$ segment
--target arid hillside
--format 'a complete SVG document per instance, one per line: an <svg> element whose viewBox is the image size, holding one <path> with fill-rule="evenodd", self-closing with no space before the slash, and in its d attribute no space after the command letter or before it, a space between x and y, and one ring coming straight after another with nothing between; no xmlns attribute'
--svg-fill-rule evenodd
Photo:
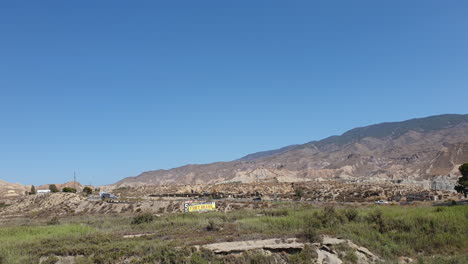
<svg viewBox="0 0 468 264"><path fill-rule="evenodd" d="M336 180L351 182L361 181L380 182L384 181L410 183L428 187L435 185L442 189L452 189L454 181L458 176L457 167L462 163L468 161L468 115L441 115L398 122L384 123L353 129L340 136L333 136L320 141L313 141L305 144L288 146L277 150L255 153L235 161L196 165L188 165L168 170L160 170L145 172L135 177L128 177L112 185L112 187L155 185L213 184L219 183L234 182L250 183L255 182L294 182Z"/></svg>
<svg viewBox="0 0 468 264"><path fill-rule="evenodd" d="M1 180L0 181L0 198L13 198L26 195L27 193L31 191L31 185L25 185L17 183L11 183ZM78 182L71 181L61 184L55 183L56 187L60 190L65 187L69 187L76 188L78 192L82 192L85 186ZM44 184L39 186L35 186L35 190L49 190L49 186L52 184ZM95 187L89 185L90 188L94 190Z"/></svg>
<svg viewBox="0 0 468 264"><path fill-rule="evenodd" d="M58 189L61 190L65 187L67 187L76 188L78 192L81 192L85 186L86 185L82 185L80 182L76 181L71 181L61 184L55 184ZM47 190L51 184L46 184L36 187L36 189L43 189ZM95 188L93 186L89 186L93 189Z"/></svg>
<svg viewBox="0 0 468 264"><path fill-rule="evenodd" d="M30 190L30 186L23 185L18 183L9 183L5 181L1 180L0 181L0 197L15 197L23 195L28 191Z"/></svg>

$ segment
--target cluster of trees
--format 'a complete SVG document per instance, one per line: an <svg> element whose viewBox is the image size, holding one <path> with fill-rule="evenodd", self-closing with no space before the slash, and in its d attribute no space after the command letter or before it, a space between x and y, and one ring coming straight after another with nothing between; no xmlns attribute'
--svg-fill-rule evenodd
<svg viewBox="0 0 468 264"><path fill-rule="evenodd" d="M49 190L53 193L59 192L59 190L55 184L51 184L53 185L49 185Z"/></svg>
<svg viewBox="0 0 468 264"><path fill-rule="evenodd" d="M29 193L31 195L38 193L37 192L34 185L33 184Z"/></svg>
<svg viewBox="0 0 468 264"><path fill-rule="evenodd" d="M62 190L62 192L72 193L76 193L77 190L75 188L69 187L64 187Z"/></svg>
<svg viewBox="0 0 468 264"><path fill-rule="evenodd" d="M61 190L62 192L71 193L75 193L78 191L74 188L70 187L65 187ZM53 193L54 193L61 192L55 184L51 184L50 186L49 184L49 190ZM83 193L85 193L88 195L92 194L93 192L93 190L89 187L87 186L83 188ZM33 186L32 184L30 192L27 193L30 195L38 194L34 185Z"/></svg>

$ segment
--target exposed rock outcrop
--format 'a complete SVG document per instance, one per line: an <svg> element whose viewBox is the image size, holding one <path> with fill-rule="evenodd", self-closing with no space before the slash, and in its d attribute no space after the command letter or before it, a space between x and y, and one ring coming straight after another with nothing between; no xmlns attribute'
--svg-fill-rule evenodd
<svg viewBox="0 0 468 264"><path fill-rule="evenodd" d="M198 246L198 249L202 248L210 250L216 254L238 254L247 251L254 251L265 252L262 254L269 254L277 252L286 252L290 254L294 254L306 249L306 245L312 246L307 250L313 250L316 254L309 254L312 256L316 256L316 258L311 258L309 263L326 264L340 264L345 263L342 258L348 254L352 254L356 259L356 263L362 264L375 263L381 259L366 248L357 245L349 240L341 239L325 236L324 236L321 243L313 243L313 244L301 242L296 238L278 239L271 239L229 242L216 243Z"/></svg>

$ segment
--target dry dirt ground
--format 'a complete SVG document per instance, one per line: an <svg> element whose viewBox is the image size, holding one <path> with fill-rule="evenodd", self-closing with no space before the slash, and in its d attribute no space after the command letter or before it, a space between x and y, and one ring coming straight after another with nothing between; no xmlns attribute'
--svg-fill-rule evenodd
<svg viewBox="0 0 468 264"><path fill-rule="evenodd" d="M428 190L414 185L356 183L350 184L339 182L323 182L319 183L301 183L291 184L287 183L253 184L226 184L203 186L155 186L127 188L120 188L112 191L121 198L115 203L88 199L84 194L64 193L57 193L0 198L0 218L26 217L43 217L75 215L114 214L133 214L143 212L148 212L158 214L183 212L184 201L211 200L216 201L218 211L228 211L242 209L251 209L275 207L279 201L288 202L316 203L335 202L355 204L364 203L372 203L378 200L387 200L395 202L405 202L410 199L423 200L429 201L435 199L440 200L457 199L457 195L453 192ZM261 197L263 202L259 203L252 200L257 197Z"/></svg>

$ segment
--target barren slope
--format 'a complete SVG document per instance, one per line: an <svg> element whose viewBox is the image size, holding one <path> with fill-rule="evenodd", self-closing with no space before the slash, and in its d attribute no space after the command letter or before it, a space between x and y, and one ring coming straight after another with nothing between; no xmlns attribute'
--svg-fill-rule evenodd
<svg viewBox="0 0 468 264"><path fill-rule="evenodd" d="M289 146L282 149L251 154L239 160L201 165L188 165L168 170L161 170L145 172L136 177L126 178L116 183L112 187L175 184L203 184L227 182L293 182L332 179L348 181L400 181L428 186L436 182L440 188L452 188L453 182L458 175L457 166L468 161L468 115L442 115L391 123L385 123L353 129L340 136L335 136L319 141L315 141L300 145Z"/></svg>
<svg viewBox="0 0 468 264"><path fill-rule="evenodd" d="M1 180L0 181L0 197L14 197L22 195L26 194L25 193L25 192L30 190L30 186L26 186L18 183L9 183L5 181Z"/></svg>

